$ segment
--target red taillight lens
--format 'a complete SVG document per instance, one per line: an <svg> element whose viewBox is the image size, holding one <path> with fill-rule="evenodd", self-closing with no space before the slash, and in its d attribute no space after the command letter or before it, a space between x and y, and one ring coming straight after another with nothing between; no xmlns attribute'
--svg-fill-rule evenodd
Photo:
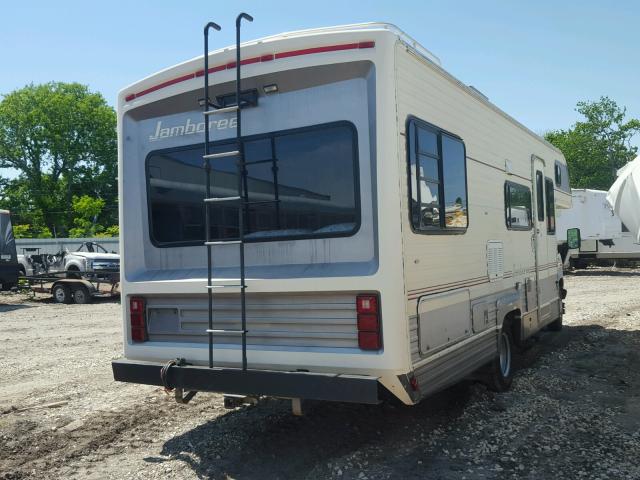
<svg viewBox="0 0 640 480"><path fill-rule="evenodd" d="M145 300L140 297L130 297L130 315L131 337L132 341L137 342L143 342L147 340L146 322L145 315Z"/></svg>
<svg viewBox="0 0 640 480"><path fill-rule="evenodd" d="M358 295L356 300L357 310L357 314L378 314L378 301L377 296L373 295Z"/></svg>
<svg viewBox="0 0 640 480"><path fill-rule="evenodd" d="M367 350L378 350L382 348L382 342L379 307L379 300L376 295L366 294L356 296L358 336L358 344L360 349Z"/></svg>
<svg viewBox="0 0 640 480"><path fill-rule="evenodd" d="M381 337L379 332L358 332L358 338L359 348L366 350L379 350L382 346L381 341Z"/></svg>
<svg viewBox="0 0 640 480"><path fill-rule="evenodd" d="M378 319L377 315L369 314L358 314L358 331L379 331Z"/></svg>

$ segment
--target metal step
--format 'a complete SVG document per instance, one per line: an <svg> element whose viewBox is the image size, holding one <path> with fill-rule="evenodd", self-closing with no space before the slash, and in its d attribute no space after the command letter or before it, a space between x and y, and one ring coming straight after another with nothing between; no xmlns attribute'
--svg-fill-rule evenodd
<svg viewBox="0 0 640 480"><path fill-rule="evenodd" d="M208 284L207 289L226 288L242 288L242 289L246 288L246 285L238 284L225 284L223 285L209 285Z"/></svg>
<svg viewBox="0 0 640 480"><path fill-rule="evenodd" d="M239 240L231 240L227 241L209 241L205 242L205 246L227 245L238 244L243 243Z"/></svg>
<svg viewBox="0 0 640 480"><path fill-rule="evenodd" d="M224 152L205 155L204 154L203 159L209 160L212 159L224 158L228 157L237 156L241 153L235 149L234 151L230 151Z"/></svg>
<svg viewBox="0 0 640 480"><path fill-rule="evenodd" d="M206 116L225 113L234 112L238 110L238 106L237 105L235 106L225 107L207 111L204 112L205 117Z"/></svg>
<svg viewBox="0 0 640 480"><path fill-rule="evenodd" d="M208 329L207 328L206 333L220 333L237 334L241 335L245 333L248 333L248 330L234 330L214 329Z"/></svg>
<svg viewBox="0 0 640 480"><path fill-rule="evenodd" d="M239 196L230 196L228 197L216 197L206 198L205 197L204 202L209 203L224 202L240 201L243 198Z"/></svg>

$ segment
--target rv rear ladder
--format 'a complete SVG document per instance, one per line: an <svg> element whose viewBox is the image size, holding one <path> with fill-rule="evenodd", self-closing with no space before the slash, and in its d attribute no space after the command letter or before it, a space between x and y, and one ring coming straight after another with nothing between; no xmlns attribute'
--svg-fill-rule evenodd
<svg viewBox="0 0 640 480"><path fill-rule="evenodd" d="M213 335L240 335L242 340L242 370L247 370L247 345L246 290L244 233L246 210L249 204L248 200L246 164L244 154L241 125L242 125L240 32L241 20L253 21L252 16L242 12L236 19L236 76L235 93L236 105L220 107L209 100L209 88L208 35L210 29L221 30L220 26L210 21L204 29L204 116L206 125L203 161L206 174L206 198L204 198L205 214L205 244L207 252L208 327L206 331L208 338L209 368L213 368ZM214 289L239 288L241 311L241 329L218 329L213 326ZM209 115L235 112L237 117L236 138L236 149L217 153L210 153ZM229 284L213 284L213 265L212 246L237 244L239 248L239 283ZM230 240L216 240L211 238L210 209L212 205L225 202L236 203L238 210L238 238ZM222 158L237 157L237 195L225 197L212 197L211 188L212 171L211 162Z"/></svg>

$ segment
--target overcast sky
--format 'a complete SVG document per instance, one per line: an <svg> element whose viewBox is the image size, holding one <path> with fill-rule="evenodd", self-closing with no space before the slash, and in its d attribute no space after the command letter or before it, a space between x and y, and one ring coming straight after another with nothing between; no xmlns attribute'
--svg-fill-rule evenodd
<svg viewBox="0 0 640 480"><path fill-rule="evenodd" d="M6 2L2 8L2 27L0 31L0 58L3 64L0 80L0 93L7 93L32 82L75 81L87 84L114 105L117 92L127 85L156 71L201 54L202 26L211 19L224 27L211 38L212 49L233 44L235 14L244 9L256 19L243 30L248 39L304 28L370 21L393 22L441 58L445 68L462 81L475 86L501 108L538 133L551 129L567 128L577 120L576 101L595 100L606 94L628 109L629 115L640 118L640 2L631 0L613 2L540 0L522 1L369 1L325 0L318 2L265 0L259 1L129 1L111 0L102 2L74 1L59 2L32 0L28 2Z"/></svg>

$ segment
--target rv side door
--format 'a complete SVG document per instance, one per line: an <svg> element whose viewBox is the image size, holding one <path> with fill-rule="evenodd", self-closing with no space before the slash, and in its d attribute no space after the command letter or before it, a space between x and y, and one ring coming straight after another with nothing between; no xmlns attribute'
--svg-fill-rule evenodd
<svg viewBox="0 0 640 480"><path fill-rule="evenodd" d="M527 293L531 302L528 304L536 310L536 317L539 317L539 309L541 301L540 295L541 289L540 267L546 255L545 197L544 195L545 183L545 161L536 156L532 156L532 182L533 204L533 221L532 242L534 257L535 272L532 279L533 284L531 288L527 289ZM537 318L538 322L541 320Z"/></svg>

